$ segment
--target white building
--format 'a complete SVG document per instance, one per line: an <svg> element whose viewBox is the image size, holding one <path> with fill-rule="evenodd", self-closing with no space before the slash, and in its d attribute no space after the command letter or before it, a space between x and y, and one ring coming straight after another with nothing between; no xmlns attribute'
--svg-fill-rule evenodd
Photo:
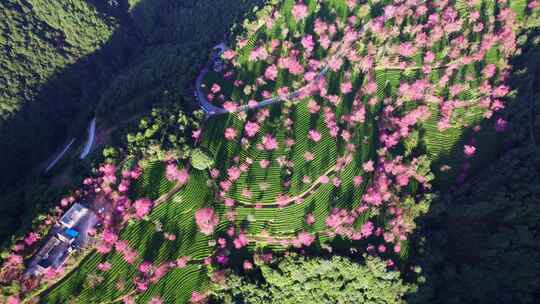
<svg viewBox="0 0 540 304"><path fill-rule="evenodd" d="M84 217L89 214L90 210L82 205L78 203L75 203L62 217L60 220L60 224L63 226L67 228L72 228Z"/></svg>

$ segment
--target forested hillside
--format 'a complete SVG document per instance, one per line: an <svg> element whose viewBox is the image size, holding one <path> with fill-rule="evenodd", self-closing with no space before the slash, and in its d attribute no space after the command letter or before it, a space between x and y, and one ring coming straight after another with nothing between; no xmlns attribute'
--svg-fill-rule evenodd
<svg viewBox="0 0 540 304"><path fill-rule="evenodd" d="M2 239L16 226L21 213L33 204L25 202L20 189L32 169L45 160L66 138L69 133L77 132L83 124L79 117L83 110L91 108L91 104L85 104L81 99L85 88L91 89L89 82L93 77L92 55L110 39L114 31L118 26L117 20L96 10L94 6L85 1L42 1L38 0L24 1L8 1L0 2L1 49L0 54L0 132L0 169L5 173L0 180L0 209L6 217L2 224Z"/></svg>
<svg viewBox="0 0 540 304"><path fill-rule="evenodd" d="M0 4L2 38L1 43L2 50L0 61L2 72L1 83L2 87L0 105L0 116L3 122L17 114L27 103L36 99L40 87L62 69L95 51L109 39L116 25L114 21L101 14L91 5L84 1L15 1L7 0Z"/></svg>
<svg viewBox="0 0 540 304"><path fill-rule="evenodd" d="M154 104L177 103L184 107L192 107L192 92L188 90L197 71L207 59L208 49L214 44L223 39L235 19L249 12L259 1L235 1L232 5L218 1L131 1L127 4L122 1L11 1L1 3L2 44L6 46L1 49L2 62L2 98L0 106L5 109L0 129L0 169L7 173L0 180L0 210L9 215L9 220L2 223L0 239L11 233L24 212L27 223L46 203L53 204L58 197L52 194L63 190L54 190L47 179L41 178L39 170L33 171L72 137L77 137L76 146L83 145L86 125L93 115L97 115L99 129L126 128L126 122L136 122L138 116L148 112ZM79 165L68 186L73 185L88 163L79 164L74 156L71 164ZM117 145L125 139L125 134L112 138ZM70 153L79 152L76 147Z"/></svg>
<svg viewBox="0 0 540 304"><path fill-rule="evenodd" d="M540 27L532 21L521 33L518 39L521 51L510 61L513 67L510 82L516 92L504 113L509 122L500 158L489 163L486 167L476 171L465 183L441 193L426 217L421 220L418 261L425 267L425 283L412 299L411 303L535 303L539 295L540 283L538 276L540 272L539 254L540 250L540 150L538 146L540 131L540 116L538 112L540 103L538 82L540 78Z"/></svg>

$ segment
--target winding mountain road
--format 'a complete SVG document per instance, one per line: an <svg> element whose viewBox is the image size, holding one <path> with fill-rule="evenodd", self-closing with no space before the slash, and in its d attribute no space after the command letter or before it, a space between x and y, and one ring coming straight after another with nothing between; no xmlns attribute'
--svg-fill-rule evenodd
<svg viewBox="0 0 540 304"><path fill-rule="evenodd" d="M87 157L95 141L96 121L95 116L91 121L88 128L88 138L82 151L80 154L80 159L83 159ZM52 159L52 160L43 171L44 174L50 171L66 154L69 151L76 139L77 138L72 138L71 140L57 156Z"/></svg>
<svg viewBox="0 0 540 304"><path fill-rule="evenodd" d="M55 166L55 165L65 154L71 147L74 142L75 142L75 138L72 138L71 140L65 147L51 162L46 168L43 172L46 173Z"/></svg>
<svg viewBox="0 0 540 304"><path fill-rule="evenodd" d="M93 145L95 139L96 123L96 118L94 117L91 121L88 130L88 138L83 150L80 155L80 159L84 159L89 153Z"/></svg>
<svg viewBox="0 0 540 304"><path fill-rule="evenodd" d="M243 105L231 111L225 110L224 108L218 107L209 102L202 89L203 80L209 70L206 66L199 74L196 80L195 96L197 97L201 107L207 116L210 117L222 114L244 112L253 109L262 108L276 103L298 98L300 96L302 96L302 92L312 87L313 85L318 83L326 74L329 70L328 63L336 57L341 57L344 51L343 48L339 50L327 60L321 70L312 81L310 81L304 86L299 89L284 96L277 96L260 101L256 106ZM221 50L219 54L228 49L222 42L213 49L219 48ZM217 58L213 58L214 61Z"/></svg>

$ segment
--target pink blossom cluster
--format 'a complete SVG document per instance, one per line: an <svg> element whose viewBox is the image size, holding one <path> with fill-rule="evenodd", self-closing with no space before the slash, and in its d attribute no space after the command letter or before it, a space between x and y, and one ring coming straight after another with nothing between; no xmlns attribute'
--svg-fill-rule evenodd
<svg viewBox="0 0 540 304"><path fill-rule="evenodd" d="M133 264L138 256L138 252L132 249L129 245L127 241L119 239L117 234L110 230L105 230L102 235L102 240L100 244L96 247L98 253L105 254L112 252L113 249L121 255L126 263Z"/></svg>
<svg viewBox="0 0 540 304"><path fill-rule="evenodd" d="M263 61L267 59L269 55L265 47L264 46L260 46L252 50L252 51L249 56L249 60L252 61L256 61L260 60Z"/></svg>
<svg viewBox="0 0 540 304"><path fill-rule="evenodd" d="M352 211L344 209L333 209L330 215L326 218L325 223L329 230L330 234L340 235L354 240L358 240L369 236L362 233L362 230L357 230L354 226L355 222L359 215L365 212L368 208L364 206L353 209Z"/></svg>
<svg viewBox="0 0 540 304"><path fill-rule="evenodd" d="M246 136L249 137L254 137L259 131L260 127L258 123L249 121L245 124L245 128Z"/></svg>
<svg viewBox="0 0 540 304"><path fill-rule="evenodd" d="M262 148L269 151L272 150L274 150L278 148L278 144L277 139L270 134L265 134L262 139Z"/></svg>
<svg viewBox="0 0 540 304"><path fill-rule="evenodd" d="M299 248L303 246L310 246L315 240L315 236L312 234L308 232L303 231L298 234L297 238L292 241L292 246Z"/></svg>
<svg viewBox="0 0 540 304"><path fill-rule="evenodd" d="M304 4L300 2L293 6L292 13L292 14L296 21L299 21L307 17L309 12L309 11L308 7Z"/></svg>
<svg viewBox="0 0 540 304"><path fill-rule="evenodd" d="M199 229L203 234L208 235L212 234L214 232L215 226L219 223L219 219L217 215L215 213L213 209L209 208L204 208L197 210L195 214L195 219L197 226L198 224Z"/></svg>
<svg viewBox="0 0 540 304"><path fill-rule="evenodd" d="M134 202L135 214L138 219L142 219L143 218L150 213L153 203L150 199L144 198L140 199L138 199Z"/></svg>
<svg viewBox="0 0 540 304"><path fill-rule="evenodd" d="M193 294L192 295L190 299L190 303L195 304L200 304L205 303L208 298L208 295L206 294L195 291L191 293Z"/></svg>
<svg viewBox="0 0 540 304"><path fill-rule="evenodd" d="M188 182L189 178L189 174L187 168L179 169L178 170L178 166L174 163L172 162L168 162L166 166L166 178L170 181L175 181L182 184L186 184Z"/></svg>

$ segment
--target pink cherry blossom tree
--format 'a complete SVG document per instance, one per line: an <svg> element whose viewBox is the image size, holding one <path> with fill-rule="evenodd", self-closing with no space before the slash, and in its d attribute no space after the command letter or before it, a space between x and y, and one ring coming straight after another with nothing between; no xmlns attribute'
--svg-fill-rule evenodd
<svg viewBox="0 0 540 304"><path fill-rule="evenodd" d="M195 219L197 226L198 224L199 229L203 234L208 235L212 234L214 232L215 226L219 223L219 219L217 215L215 213L213 209L209 208L203 208L196 211L195 215Z"/></svg>

